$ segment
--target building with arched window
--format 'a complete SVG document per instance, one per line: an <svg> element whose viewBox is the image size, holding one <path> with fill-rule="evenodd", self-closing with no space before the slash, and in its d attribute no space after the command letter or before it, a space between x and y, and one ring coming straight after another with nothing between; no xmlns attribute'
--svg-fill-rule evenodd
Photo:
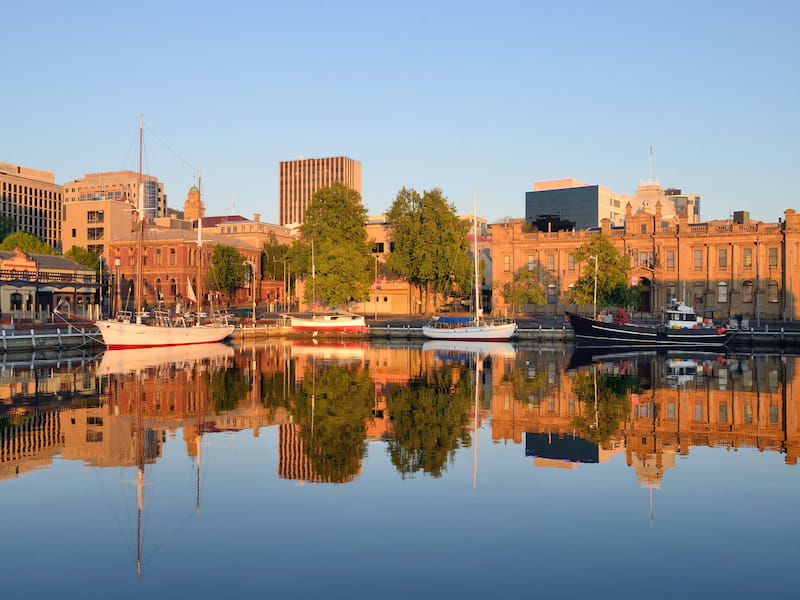
<svg viewBox="0 0 800 600"><path fill-rule="evenodd" d="M657 201L652 212L642 211L635 214L628 204L623 226L613 227L609 219L603 219L601 227L575 231L535 232L521 219L492 225L494 304L501 314L509 309L499 292L520 268L537 269L539 281L547 296L547 305L527 307L529 312L541 314L563 314L564 310L582 310L569 302L569 288L592 266L590 262L579 264L573 260L572 253L595 236L604 234L630 262L630 286L639 286L641 300L638 309L643 313L658 314L672 301L680 300L698 309L713 310L718 318L741 314L753 318L800 319L800 278L797 274L800 261L800 217L793 209L785 210L785 218L775 223L751 221L745 211L736 212L732 219L692 223L686 214L671 219L662 215L661 204ZM558 290L553 301L553 286Z"/></svg>

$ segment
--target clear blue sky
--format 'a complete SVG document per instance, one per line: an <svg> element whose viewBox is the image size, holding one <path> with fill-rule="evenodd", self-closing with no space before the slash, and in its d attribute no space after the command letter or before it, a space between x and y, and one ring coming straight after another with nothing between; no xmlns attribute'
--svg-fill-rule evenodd
<svg viewBox="0 0 800 600"><path fill-rule="evenodd" d="M32 0L5 5L0 46L4 60L0 161L53 171L59 184L92 172L138 169L137 132L139 113L145 116L145 171L164 181L170 206L180 209L200 167L208 215L261 213L264 220L277 222L277 169L280 160L345 155L363 163L363 199L370 215L386 211L402 186L423 190L439 186L461 213L471 212L473 190L477 191L480 215L490 220L524 216L524 195L537 180L571 177L629 195L648 174L649 146L654 146L654 175L663 185L702 195L702 218L727 218L732 210L749 210L754 218L775 222L787 207L800 210L797 169L800 43L798 2L682 2L470 2L171 2L46 2Z"/></svg>

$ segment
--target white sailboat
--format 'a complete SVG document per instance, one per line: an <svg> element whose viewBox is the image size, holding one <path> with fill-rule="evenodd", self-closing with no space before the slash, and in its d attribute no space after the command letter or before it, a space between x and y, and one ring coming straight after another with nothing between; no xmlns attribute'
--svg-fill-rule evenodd
<svg viewBox="0 0 800 600"><path fill-rule="evenodd" d="M477 217L475 193L473 191L473 231L474 283L474 316L467 317L434 316L432 320L422 327L423 334L428 338L440 340L475 341L507 341L516 333L517 325L512 319L487 319L483 317L480 301L480 290Z"/></svg>
<svg viewBox="0 0 800 600"><path fill-rule="evenodd" d="M181 318L175 318L164 312L158 312L152 319L143 320L143 284L142 263L145 214L143 186L141 182L142 166L142 121L140 117L139 130L140 154L139 162L138 217L138 243L136 279L136 296L137 309L135 318L129 313L120 313L116 318L96 321L106 347L112 349L140 348L197 344L219 342L231 335L234 330L234 326L221 322L201 323L199 318L193 323ZM200 257L198 271L202 266L202 219L198 219L198 244Z"/></svg>

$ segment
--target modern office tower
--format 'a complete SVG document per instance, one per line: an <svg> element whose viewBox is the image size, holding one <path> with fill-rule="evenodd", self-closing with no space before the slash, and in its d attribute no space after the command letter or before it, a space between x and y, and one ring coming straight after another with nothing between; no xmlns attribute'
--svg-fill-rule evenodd
<svg viewBox="0 0 800 600"><path fill-rule="evenodd" d="M302 224L305 211L311 202L313 195L319 188L329 186L335 182L339 182L360 193L362 189L362 164L352 159L340 156L332 158L316 158L279 162L279 225Z"/></svg>
<svg viewBox="0 0 800 600"><path fill-rule="evenodd" d="M55 184L54 173L0 162L0 214L14 220L14 231L24 231L35 235L54 248L60 248L61 240L61 210L64 187Z"/></svg>
<svg viewBox="0 0 800 600"><path fill-rule="evenodd" d="M64 203L83 201L100 200L120 200L138 207L140 174L133 171L110 172L87 174L82 178L64 184ZM144 198L144 207L147 212L147 216L152 218L163 217L167 216L167 198L162 185L155 176L141 174Z"/></svg>

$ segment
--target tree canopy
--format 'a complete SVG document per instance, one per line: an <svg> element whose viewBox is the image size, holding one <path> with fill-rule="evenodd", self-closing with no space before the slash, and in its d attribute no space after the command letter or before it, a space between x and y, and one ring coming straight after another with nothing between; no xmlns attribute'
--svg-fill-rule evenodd
<svg viewBox="0 0 800 600"><path fill-rule="evenodd" d="M229 299L236 289L243 286L250 269L243 256L231 246L223 245L216 245L211 256L211 266L208 271L207 286L212 290L225 294Z"/></svg>
<svg viewBox="0 0 800 600"><path fill-rule="evenodd" d="M441 189L436 188L422 193L404 187L399 192L387 215L393 231L394 251L387 257L387 267L394 275L405 279L419 290L420 297L425 296L426 311L431 293L435 298L440 294L450 294L456 289L466 294L473 289L473 271L466 235L471 225L456 215L454 206L448 202Z"/></svg>
<svg viewBox="0 0 800 600"><path fill-rule="evenodd" d="M99 270L99 260L96 254L80 246L73 246L65 253L65 257L77 263L95 270Z"/></svg>
<svg viewBox="0 0 800 600"><path fill-rule="evenodd" d="M597 307L604 306L611 304L624 305L630 305L636 302L637 294L628 285L630 267L628 258L618 251L607 237L602 235L597 235L577 249L572 255L577 263L585 263L581 275L572 289L570 301L578 305L591 305L594 301L595 271L595 260L593 256L597 256Z"/></svg>
<svg viewBox="0 0 800 600"><path fill-rule="evenodd" d="M363 301L367 298L373 279L373 259L366 237L365 219L366 211L361 202L360 193L337 182L330 186L318 189L304 215L304 222L300 229L301 239L289 251L294 272L314 277L305 284L305 301L334 307L347 305L351 300Z"/></svg>
<svg viewBox="0 0 800 600"><path fill-rule="evenodd" d="M546 300L544 289L538 279L539 270L538 267L533 270L523 267L515 272L511 282L504 284L500 291L501 295L504 299L511 307L512 312L520 308L522 304L544 304Z"/></svg>
<svg viewBox="0 0 800 600"><path fill-rule="evenodd" d="M50 246L34 235L26 232L17 232L7 235L0 243L0 251L12 251L18 248L22 251L29 254L42 254L51 255L55 253Z"/></svg>

